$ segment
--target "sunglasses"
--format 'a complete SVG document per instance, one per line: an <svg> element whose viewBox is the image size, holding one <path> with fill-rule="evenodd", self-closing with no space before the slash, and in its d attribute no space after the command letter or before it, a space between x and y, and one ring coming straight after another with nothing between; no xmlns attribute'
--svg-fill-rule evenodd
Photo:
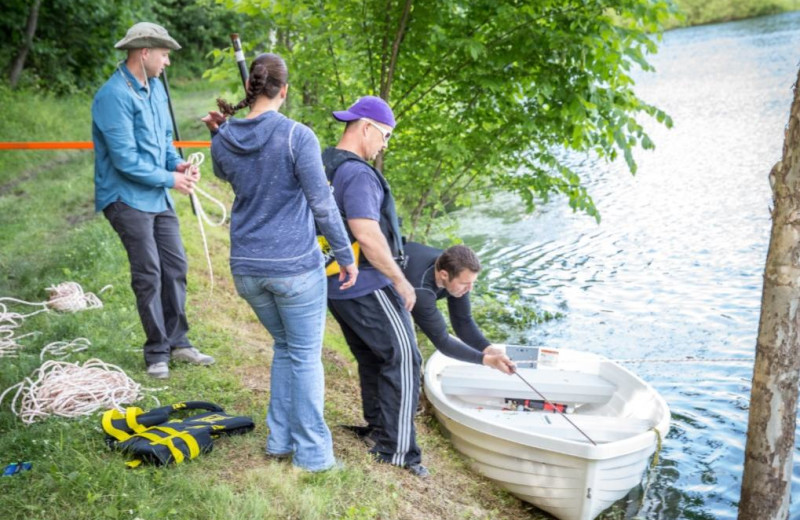
<svg viewBox="0 0 800 520"><path fill-rule="evenodd" d="M382 136L384 143L388 143L388 142L392 135L392 131L387 131L382 128L375 123L367 119L364 119L367 123L377 129L378 129Z"/></svg>

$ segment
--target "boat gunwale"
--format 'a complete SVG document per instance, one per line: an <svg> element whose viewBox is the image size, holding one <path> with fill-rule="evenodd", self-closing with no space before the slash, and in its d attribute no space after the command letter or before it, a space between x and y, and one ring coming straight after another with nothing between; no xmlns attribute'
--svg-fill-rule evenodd
<svg viewBox="0 0 800 520"><path fill-rule="evenodd" d="M610 460L650 448L657 449L657 434L652 430L657 430L663 439L669 431L670 411L664 399L652 386L624 367L604 357L591 353L559 348L559 352L582 355L586 354L587 361L606 362L623 371L626 375L647 391L648 395L655 399L662 411L653 428L635 435L617 440L596 445L592 445L585 441L577 441L553 437L535 432L524 432L508 426L483 421L465 412L443 392L438 375L446 365L463 363L449 358L436 351L426 362L424 383L426 390L426 397L430 400L436 411L465 426L484 434L496 437L528 447L596 461Z"/></svg>

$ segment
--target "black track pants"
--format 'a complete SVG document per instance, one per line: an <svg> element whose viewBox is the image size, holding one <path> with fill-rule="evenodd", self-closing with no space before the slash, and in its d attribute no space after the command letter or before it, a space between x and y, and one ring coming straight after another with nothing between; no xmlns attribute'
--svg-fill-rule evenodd
<svg viewBox="0 0 800 520"><path fill-rule="evenodd" d="M330 311L339 324L350 348L358 363L364 419L377 430L376 446L372 451L384 461L400 466L421 462L421 452L416 442L415 426L413 421L418 401L421 356L417 347L410 316L403 306L402 300L392 287L388 286L363 296L345 300L328 300Z"/></svg>

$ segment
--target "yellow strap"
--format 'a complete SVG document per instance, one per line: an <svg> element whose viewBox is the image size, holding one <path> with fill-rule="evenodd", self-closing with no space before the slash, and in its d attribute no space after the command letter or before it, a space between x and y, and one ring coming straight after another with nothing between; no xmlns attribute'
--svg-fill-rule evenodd
<svg viewBox="0 0 800 520"><path fill-rule="evenodd" d="M125 414L115 409L104 412L102 419L102 425L105 432L119 441L124 442L130 438L130 434L113 426L113 421L125 418Z"/></svg>
<svg viewBox="0 0 800 520"><path fill-rule="evenodd" d="M135 459L126 463L126 467L127 465L130 469L136 468L142 464L142 460L140 459Z"/></svg>
<svg viewBox="0 0 800 520"><path fill-rule="evenodd" d="M151 441L151 444L165 444L172 454L176 463L180 463L185 459L184 455L174 444L171 437L161 437L148 431L144 431L137 434L139 436ZM150 429L156 429L159 427L154 427Z"/></svg>
<svg viewBox="0 0 800 520"><path fill-rule="evenodd" d="M198 456L200 452L200 449L196 439L192 435L187 432L174 429L169 427L160 426L156 426L152 428L165 432L170 435L170 438L175 437L179 438L184 441L189 449L189 458L192 459Z"/></svg>
<svg viewBox="0 0 800 520"><path fill-rule="evenodd" d="M138 423L137 419L138 415L144 414L143 410L137 407L128 407L125 413L125 417L126 423L130 429L137 433L144 431L146 427Z"/></svg>

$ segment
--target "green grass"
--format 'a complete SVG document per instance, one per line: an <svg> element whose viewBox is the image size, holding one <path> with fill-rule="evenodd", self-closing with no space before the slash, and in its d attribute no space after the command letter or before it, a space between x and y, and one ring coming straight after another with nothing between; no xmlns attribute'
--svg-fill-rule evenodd
<svg viewBox="0 0 800 520"><path fill-rule="evenodd" d="M137 405L146 409L183 400L207 400L221 404L229 413L252 416L258 425L252 434L217 441L213 452L188 463L164 468L126 469L124 455L107 450L97 414L76 419L50 418L27 427L10 411L10 395L0 405L0 465L23 460L33 462L33 470L0 480L0 508L4 519L243 519L291 519L544 518L538 513L468 470L465 460L455 453L431 416L418 417L419 440L434 477L425 483L396 468L371 463L363 446L343 431L333 427L335 455L345 463L345 470L314 476L263 458L271 353L269 336L254 318L252 311L235 295L227 264L227 228L207 228L217 286L212 295L197 223L184 196L175 196L190 265L187 309L193 342L218 359L214 367L173 366L167 382L147 379L140 349L144 339L129 285L128 264L120 241L104 218L93 210L93 156L87 151L0 151L0 295L38 302L47 299L46 287L70 280L95 293L108 284L114 288L102 294L104 308L66 314L51 312L30 317L16 333L40 332L19 341L24 347L17 358L0 358L0 392L29 376L40 365L39 350L49 342L85 337L93 343L89 351L71 355L66 361L83 362L93 357L118 366L147 389ZM90 140L90 96L58 98L0 90L0 98L6 111L0 141ZM341 334L330 319L323 358L326 372L326 417L330 425L361 422L356 368ZM197 120L213 104L216 93L175 82L173 91L183 139L207 139L207 134ZM204 168L203 188L230 204L232 194ZM12 310L26 313L29 308L14 306Z"/></svg>

